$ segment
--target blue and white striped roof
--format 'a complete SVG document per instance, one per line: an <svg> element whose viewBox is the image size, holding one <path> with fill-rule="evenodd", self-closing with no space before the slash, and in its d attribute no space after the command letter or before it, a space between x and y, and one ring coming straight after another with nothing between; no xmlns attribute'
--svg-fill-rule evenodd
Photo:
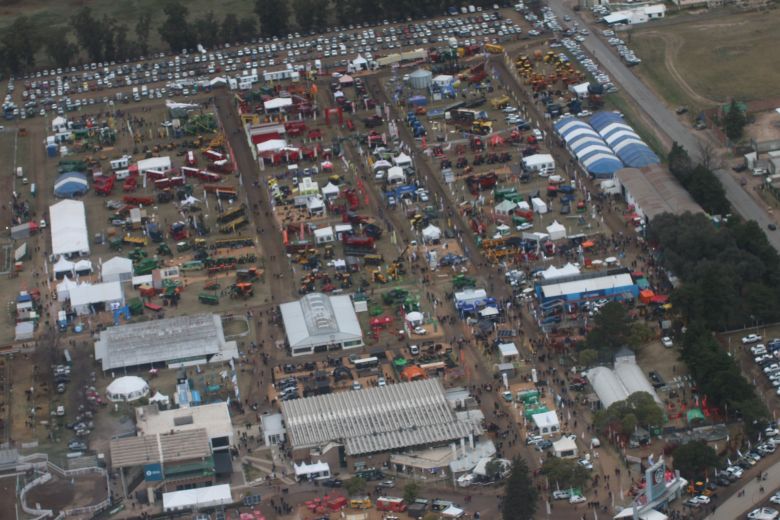
<svg viewBox="0 0 780 520"><path fill-rule="evenodd" d="M556 131L563 139L570 150L591 175L599 177L611 177L615 172L623 167L622 163L600 135L587 123L573 117L564 117L555 123L554 127Z"/></svg>
<svg viewBox="0 0 780 520"><path fill-rule="evenodd" d="M660 163L658 156L654 153L632 128L626 123L621 115L613 112L598 112L591 117L590 124L606 142L623 162L629 167L640 168Z"/></svg>

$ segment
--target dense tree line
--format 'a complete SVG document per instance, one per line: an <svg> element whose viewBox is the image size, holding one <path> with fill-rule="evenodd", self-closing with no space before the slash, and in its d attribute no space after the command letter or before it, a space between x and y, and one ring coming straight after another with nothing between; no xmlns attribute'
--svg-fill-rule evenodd
<svg viewBox="0 0 780 520"><path fill-rule="evenodd" d="M610 431L622 433L624 435L631 435L635 430L637 426L647 429L663 426L664 420L664 412L648 392L635 392L626 399L614 403L607 408L596 412L593 419L594 426L603 433Z"/></svg>
<svg viewBox="0 0 780 520"><path fill-rule="evenodd" d="M679 181L697 203L708 213L712 215L727 215L730 211L730 204L726 196L724 188L713 172L704 164L694 165L685 148L675 142L668 156L668 162L670 171Z"/></svg>
<svg viewBox="0 0 780 520"><path fill-rule="evenodd" d="M87 59L94 62L107 61L120 61L146 55L151 51L149 36L155 30L171 51L180 52L184 49L194 49L199 43L210 49L217 44L247 42L257 38L283 37L293 31L304 33L319 32L331 25L346 25L358 23L379 23L386 19L397 20L444 14L452 2L448 0L431 0L423 2L404 0L245 0L257 17L239 17L234 13L228 13L219 19L212 10L192 18L183 0L169 0L162 4L162 21L155 23L155 13L144 11L136 20L124 21L109 15L98 16L89 6L80 8L63 27L38 26L29 18L20 16L0 33L0 72L20 73L36 67L36 56L41 49L47 57L47 65L64 67ZM470 0L470 4L487 8L493 5L493 0Z"/></svg>
<svg viewBox="0 0 780 520"><path fill-rule="evenodd" d="M611 362L616 352L623 347L629 347L635 350L640 348L645 343L653 338L653 333L646 324L631 319L625 306L618 302L610 302L604 305L601 309L593 318L593 326L586 336L586 341L580 346L579 356L581 365L589 366L597 362Z"/></svg>
<svg viewBox="0 0 780 520"><path fill-rule="evenodd" d="M730 329L777 321L780 317L780 257L756 222L732 218L717 227L705 216L688 214L677 216L665 214L652 220L647 237L658 246L659 259L664 268L678 276L683 284L672 292L671 301L687 328L682 341L682 357L697 382L700 395L707 395L712 404L725 410L733 417L741 415L749 431L756 431L768 414L752 385L743 377L733 359L717 342L709 331Z"/></svg>

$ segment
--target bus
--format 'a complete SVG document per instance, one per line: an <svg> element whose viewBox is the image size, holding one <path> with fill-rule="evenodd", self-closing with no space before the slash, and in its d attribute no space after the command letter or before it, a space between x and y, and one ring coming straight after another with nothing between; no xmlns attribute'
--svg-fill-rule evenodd
<svg viewBox="0 0 780 520"><path fill-rule="evenodd" d="M378 511L404 512L408 508L403 498L393 497L378 497L375 504Z"/></svg>
<svg viewBox="0 0 780 520"><path fill-rule="evenodd" d="M365 370L378 367L379 363L379 359L376 357L366 357L368 358L356 359L353 363L355 369L359 371L361 370Z"/></svg>

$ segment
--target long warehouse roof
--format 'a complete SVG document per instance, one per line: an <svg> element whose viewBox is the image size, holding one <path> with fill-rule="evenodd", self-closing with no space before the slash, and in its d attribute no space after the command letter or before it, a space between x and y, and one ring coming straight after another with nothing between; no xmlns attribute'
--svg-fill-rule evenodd
<svg viewBox="0 0 780 520"><path fill-rule="evenodd" d="M419 381L393 384L382 387L336 393L282 402L282 410L292 446L298 448L322 446L330 442L343 442L348 455L357 455L430 444L441 443L482 433L481 423L474 421L460 421L448 403L439 379L428 379Z"/></svg>

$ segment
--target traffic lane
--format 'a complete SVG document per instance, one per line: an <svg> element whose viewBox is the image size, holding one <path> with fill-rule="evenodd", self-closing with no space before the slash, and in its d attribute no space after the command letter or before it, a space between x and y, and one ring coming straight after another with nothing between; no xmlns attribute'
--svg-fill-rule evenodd
<svg viewBox="0 0 780 520"><path fill-rule="evenodd" d="M761 470L756 471L754 466L752 473L748 471L741 481L746 483L739 492L735 492L725 501L715 506L715 510L706 517L707 520L733 520L739 518L743 518L746 513L755 508L761 506L763 502L773 495L774 491L780 486L780 460L762 472L768 476L764 481L756 477L762 474ZM751 473L749 479L747 473Z"/></svg>
<svg viewBox="0 0 780 520"><path fill-rule="evenodd" d="M700 160L700 149L698 137L682 124L674 113L639 79L601 39L591 33L582 44L607 72L615 82L621 85L643 110L669 138L684 146L694 160ZM714 172L723 185L729 200L737 212L747 219L754 220L764 229L773 221L762 208L730 175L726 170L719 169ZM575 12L564 6L561 0L554 0L549 4L559 18L565 15L576 16ZM776 233L767 233L768 240L776 250L780 250L780 236Z"/></svg>

